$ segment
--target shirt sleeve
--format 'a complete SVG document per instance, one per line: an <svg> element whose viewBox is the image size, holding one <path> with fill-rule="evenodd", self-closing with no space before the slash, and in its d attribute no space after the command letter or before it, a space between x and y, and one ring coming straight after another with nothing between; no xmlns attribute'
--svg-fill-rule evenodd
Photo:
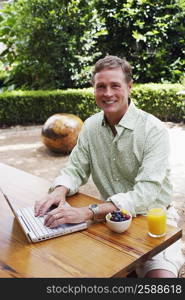
<svg viewBox="0 0 185 300"><path fill-rule="evenodd" d="M85 122L80 132L77 142L76 146L73 149L69 157L69 159L67 163L63 169L61 170L60 174L54 181L51 187L51 189L55 188L57 186L62 185L68 188L69 190L68 194L69 196L74 194L78 191L80 186L86 183L90 175L90 155L88 149L88 137Z"/></svg>
<svg viewBox="0 0 185 300"><path fill-rule="evenodd" d="M133 216L135 216L138 214L146 214L147 208L151 203L156 203L162 201L162 205L168 206L170 202L170 198L169 195L172 191L172 187L169 181L169 164L168 160L169 156L169 138L168 133L165 127L159 128L154 127L149 133L146 139L145 144L142 162L140 166L134 183L133 190L129 191L125 193L119 193L112 196L107 199L108 201L112 201L119 209L124 208L130 211Z"/></svg>

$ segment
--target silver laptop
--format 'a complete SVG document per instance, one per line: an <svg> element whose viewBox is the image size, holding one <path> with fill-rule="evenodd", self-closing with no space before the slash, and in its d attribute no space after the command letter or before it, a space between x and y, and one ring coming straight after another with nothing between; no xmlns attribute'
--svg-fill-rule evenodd
<svg viewBox="0 0 185 300"><path fill-rule="evenodd" d="M62 224L57 227L53 229L51 229L45 226L44 223L45 216L41 217L35 217L34 214L34 208L33 206L21 208L15 208L13 204L13 199L12 199L4 193L1 188L2 192L16 219L17 219L29 242L33 242L34 243L60 236L74 232L82 230L87 228L87 223L85 222L74 224L68 223L70 224ZM69 205L66 201L66 205L68 205L69 207Z"/></svg>

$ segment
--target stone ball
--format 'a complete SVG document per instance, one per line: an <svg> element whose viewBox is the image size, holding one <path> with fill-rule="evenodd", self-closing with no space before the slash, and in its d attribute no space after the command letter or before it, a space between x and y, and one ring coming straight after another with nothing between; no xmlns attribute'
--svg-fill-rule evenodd
<svg viewBox="0 0 185 300"><path fill-rule="evenodd" d="M52 151L57 153L68 154L70 153L76 144L79 133L83 124L83 121L78 117L72 114L62 113L57 113L48 118L44 124L42 128L41 137L42 141L45 145L47 147Z"/></svg>

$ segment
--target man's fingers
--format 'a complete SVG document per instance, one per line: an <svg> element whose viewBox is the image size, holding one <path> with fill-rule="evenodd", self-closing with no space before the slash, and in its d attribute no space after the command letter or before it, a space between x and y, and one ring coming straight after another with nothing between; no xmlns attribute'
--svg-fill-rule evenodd
<svg viewBox="0 0 185 300"><path fill-rule="evenodd" d="M38 217L40 208L42 205L41 201L36 201L35 204L34 209L34 213L36 217L37 215Z"/></svg>
<svg viewBox="0 0 185 300"><path fill-rule="evenodd" d="M53 213L48 213L48 214L45 219L44 225L52 228L61 225L59 224L63 224L65 221L64 213L60 212L54 210L54 211L51 212Z"/></svg>
<svg viewBox="0 0 185 300"><path fill-rule="evenodd" d="M69 207L65 207L65 205L61 207L59 207L57 208L48 213L45 219L44 225L49 227L52 228L59 226L60 224L71 223L78 223L83 221L83 214L81 218L80 214L80 210L79 208Z"/></svg>
<svg viewBox="0 0 185 300"><path fill-rule="evenodd" d="M73 214L73 209L66 207L62 206L62 208L60 207L57 208L48 213L45 219L44 225L49 227L52 228L53 228L60 225L60 224L69 223L72 221L74 213Z"/></svg>
<svg viewBox="0 0 185 300"><path fill-rule="evenodd" d="M35 204L35 216L43 216L49 209L53 204L54 200L53 202L53 199L50 200L42 202L39 202Z"/></svg>
<svg viewBox="0 0 185 300"><path fill-rule="evenodd" d="M35 216L43 216L50 208L53 209L52 205L53 206L58 207L62 207L65 202L65 198L63 199L60 195L60 197L53 194L54 195L50 194L52 195L48 195L44 198L40 200L35 202L34 211Z"/></svg>
<svg viewBox="0 0 185 300"><path fill-rule="evenodd" d="M57 227L61 224L65 224L66 223L64 218L62 218L64 217L60 218L51 223L52 224L48 227L52 229L53 228Z"/></svg>

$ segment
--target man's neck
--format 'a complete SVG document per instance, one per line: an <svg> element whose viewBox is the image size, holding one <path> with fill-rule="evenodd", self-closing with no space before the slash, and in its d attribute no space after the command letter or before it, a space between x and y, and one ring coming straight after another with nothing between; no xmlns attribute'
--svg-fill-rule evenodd
<svg viewBox="0 0 185 300"><path fill-rule="evenodd" d="M118 124L127 111L130 104L130 98L128 101L128 106L125 107L122 113L121 112L119 116L117 113L113 114L113 113L106 115L104 115L105 119L112 131L114 135L114 137L117 133L115 126L116 125Z"/></svg>
<svg viewBox="0 0 185 300"><path fill-rule="evenodd" d="M118 114L116 111L116 113L106 114L104 116L106 120L110 127L113 126L114 126L119 123L122 118L125 114L128 108L127 106L122 112L123 113Z"/></svg>
<svg viewBox="0 0 185 300"><path fill-rule="evenodd" d="M108 118L110 117L105 115L104 117L108 125L111 129L113 133L114 137L117 133L115 126L115 125L119 123L119 122L123 116L124 114L122 115L118 118L117 114L114 119L112 115L110 116L112 117Z"/></svg>
<svg viewBox="0 0 185 300"><path fill-rule="evenodd" d="M112 132L115 137L117 133L117 131L114 125L110 125L109 123L109 127L110 127Z"/></svg>

